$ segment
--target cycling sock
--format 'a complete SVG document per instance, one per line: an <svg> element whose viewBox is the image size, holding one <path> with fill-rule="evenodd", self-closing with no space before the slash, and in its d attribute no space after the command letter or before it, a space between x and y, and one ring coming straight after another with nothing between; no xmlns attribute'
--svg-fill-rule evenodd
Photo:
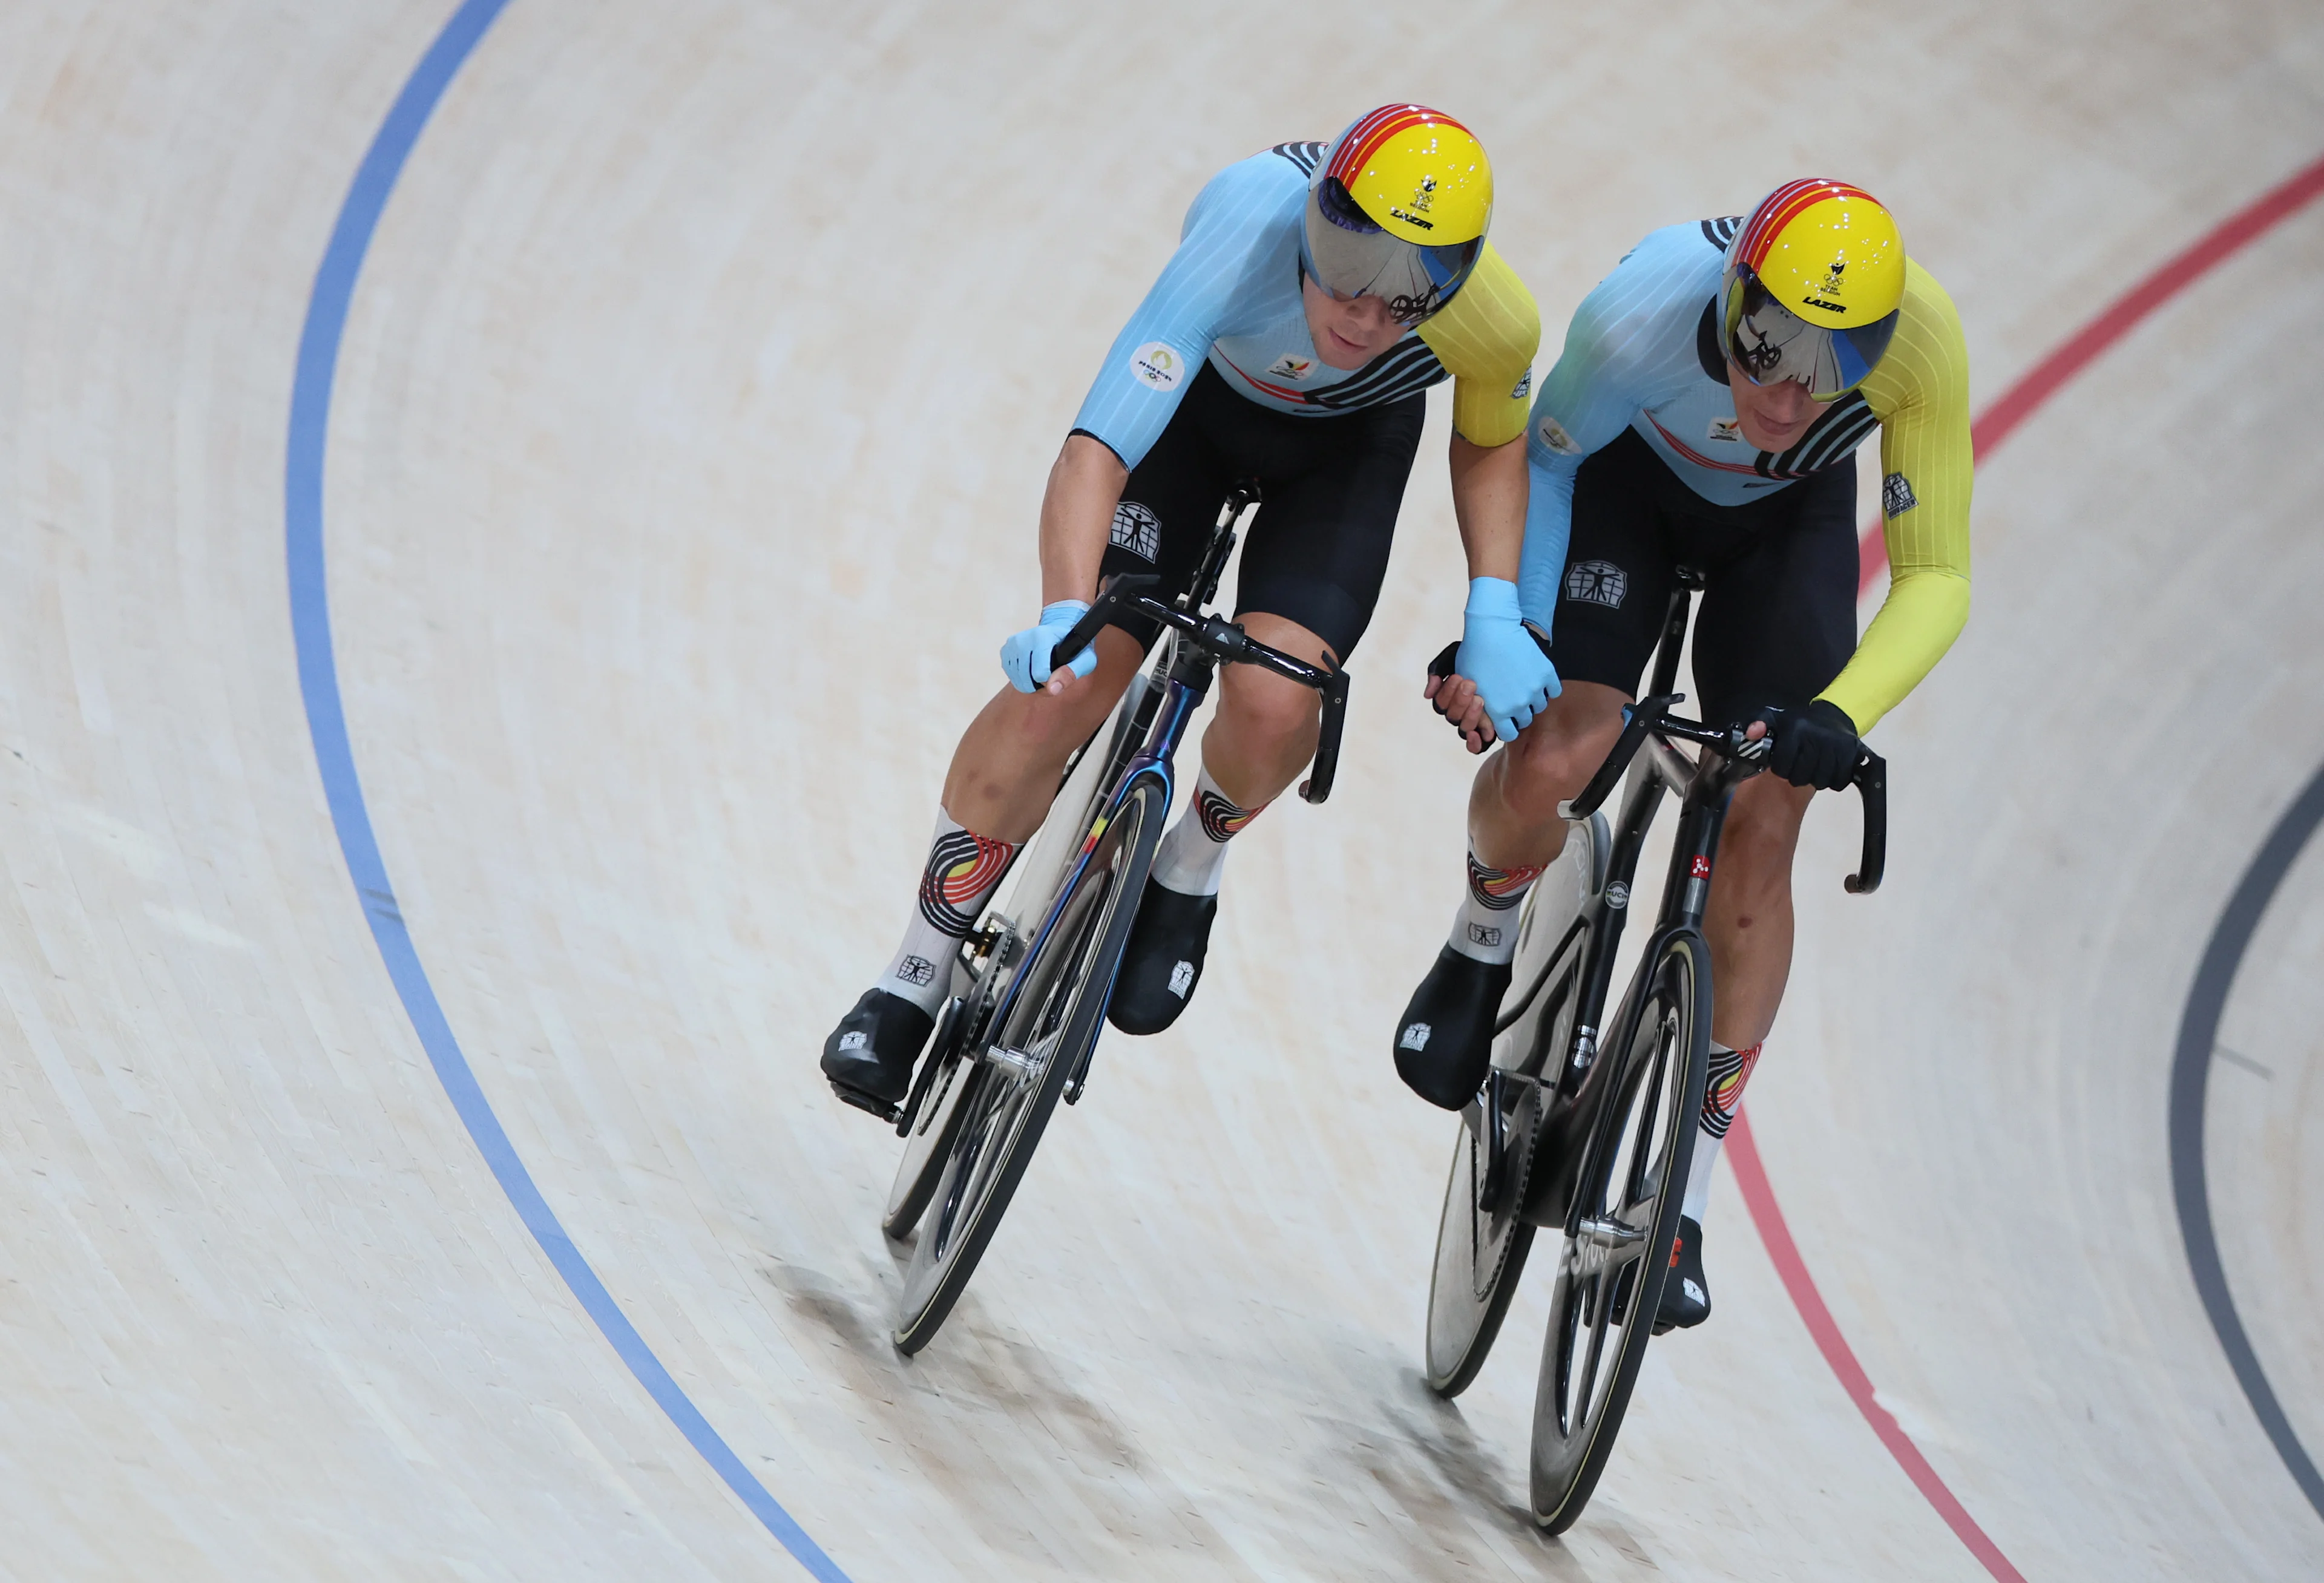
<svg viewBox="0 0 2324 1583"><path fill-rule="evenodd" d="M1702 1223L1710 1193L1711 1169L1736 1114L1744 1087L1762 1052L1764 1042L1739 1052L1715 1042L1711 1044L1708 1081L1682 1213Z"/></svg>
<svg viewBox="0 0 2324 1583"><path fill-rule="evenodd" d="M1467 890L1451 930L1448 944L1456 952L1490 966L1511 963L1516 947L1518 908L1527 890L1544 870L1541 866L1494 869L1480 863L1471 849L1467 857Z"/></svg>
<svg viewBox="0 0 2324 1583"><path fill-rule="evenodd" d="M940 809L919 888L918 907L902 943L875 987L908 1000L934 1017L950 989L949 965L1017 850L1017 843L989 839L968 831Z"/></svg>
<svg viewBox="0 0 2324 1583"><path fill-rule="evenodd" d="M1199 775L1194 797L1159 844L1151 871L1153 881L1180 894L1197 897L1216 895L1221 887L1228 842L1268 805L1244 810L1225 796L1205 767Z"/></svg>

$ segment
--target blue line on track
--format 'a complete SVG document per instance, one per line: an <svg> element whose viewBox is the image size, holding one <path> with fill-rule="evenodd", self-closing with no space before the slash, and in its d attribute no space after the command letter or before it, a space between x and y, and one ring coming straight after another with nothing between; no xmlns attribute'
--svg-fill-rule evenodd
<svg viewBox="0 0 2324 1583"><path fill-rule="evenodd" d="M520 1217L587 1314L645 1390L735 1495L809 1573L825 1583L848 1583L844 1575L735 1455L642 1339L544 1200L491 1107L448 1025L396 904L357 777L336 671L326 584L323 492L332 384L350 304L378 220L422 131L450 83L508 1L466 0L444 27L403 86L356 170L315 279L299 349L290 416L286 472L286 562L299 675L317 760L342 851L380 953L435 1072L466 1128Z"/></svg>
<svg viewBox="0 0 2324 1583"><path fill-rule="evenodd" d="M2218 1249L2208 1192L2204 1126L2208 1078L2226 1005L2240 964L2275 891L2324 819L2324 768L2320 768L2282 815L2251 861L2218 920L2186 1001L2170 1081L2169 1148L2174 1196L2190 1265L2200 1298L2236 1379L2292 1479L2320 1517L2324 1517L2324 1482L2276 1396L2240 1319Z"/></svg>

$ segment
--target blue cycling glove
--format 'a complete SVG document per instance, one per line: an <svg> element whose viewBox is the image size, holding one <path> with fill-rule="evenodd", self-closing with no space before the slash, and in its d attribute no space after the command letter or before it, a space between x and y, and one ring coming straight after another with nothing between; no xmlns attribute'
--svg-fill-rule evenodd
<svg viewBox="0 0 2324 1583"><path fill-rule="evenodd" d="M1511 741L1562 689L1553 664L1523 622L1517 584L1507 579L1480 576L1471 580L1463 635L1455 663L1455 671L1473 683L1499 741Z"/></svg>
<svg viewBox="0 0 2324 1583"><path fill-rule="evenodd" d="M1001 648L1001 660L1011 686L1020 693L1031 694L1048 683L1053 674L1051 653L1056 645L1091 608L1087 602L1064 599L1043 607L1037 625L1010 636ZM1086 677L1096 667L1097 658L1093 641L1069 661L1066 667L1076 676Z"/></svg>

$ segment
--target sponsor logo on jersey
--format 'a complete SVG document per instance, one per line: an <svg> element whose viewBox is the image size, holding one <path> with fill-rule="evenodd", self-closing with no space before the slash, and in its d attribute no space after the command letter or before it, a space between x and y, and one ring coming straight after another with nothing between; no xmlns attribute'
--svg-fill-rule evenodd
<svg viewBox="0 0 2324 1583"><path fill-rule="evenodd" d="M1538 426L1537 432L1544 444L1554 452L1564 455L1580 455L1581 449L1554 417L1545 416Z"/></svg>
<svg viewBox="0 0 2324 1583"><path fill-rule="evenodd" d="M1610 609L1618 608L1627 594L1627 573L1609 561L1592 559L1572 564L1566 570L1563 585L1564 596L1572 602L1597 603Z"/></svg>
<svg viewBox="0 0 2324 1583"><path fill-rule="evenodd" d="M1529 396L1532 378L1531 371L1529 367L1521 376L1511 392L1511 400L1525 400Z"/></svg>
<svg viewBox="0 0 2324 1583"><path fill-rule="evenodd" d="M1738 419L1723 419L1715 416L1711 419L1706 438L1711 442L1748 444L1742 433Z"/></svg>
<svg viewBox="0 0 2324 1583"><path fill-rule="evenodd" d="M1158 549L1159 521L1155 513L1140 503L1126 500L1118 504L1112 518L1110 542L1150 563L1155 562Z"/></svg>
<svg viewBox="0 0 2324 1583"><path fill-rule="evenodd" d="M1165 391L1174 389L1183 379L1185 373L1183 359L1176 349L1164 343L1151 342L1140 346L1130 355L1130 365L1133 376L1150 388Z"/></svg>
<svg viewBox="0 0 2324 1583"><path fill-rule="evenodd" d="M1268 376L1295 381L1304 380L1313 373L1315 365L1314 359L1303 359L1287 353L1268 369Z"/></svg>
<svg viewBox="0 0 2324 1583"><path fill-rule="evenodd" d="M1901 473L1893 473L1886 475L1883 483L1882 498L1884 515L1892 518L1908 512L1917 506L1917 499L1907 477Z"/></svg>

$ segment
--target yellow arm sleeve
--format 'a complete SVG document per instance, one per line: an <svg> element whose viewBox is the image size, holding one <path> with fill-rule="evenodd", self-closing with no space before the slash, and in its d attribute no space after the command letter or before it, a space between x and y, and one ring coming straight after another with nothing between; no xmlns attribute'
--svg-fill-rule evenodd
<svg viewBox="0 0 2324 1583"><path fill-rule="evenodd" d="M1969 510L1973 471L1965 340L1951 299L1923 269L1907 260L1905 293L1898 327L1886 356L1863 387L1868 402L1882 423L1883 520L1891 580L1887 594L1849 664L1821 695L1845 711L1863 733L1904 699L1944 655L1965 625L1969 607Z"/></svg>
<svg viewBox="0 0 2324 1583"><path fill-rule="evenodd" d="M1495 447L1523 437L1529 414L1531 365L1541 339L1539 311L1530 291L1489 242L1471 275L1448 307L1421 325L1416 332L1454 379L1453 427L1462 437L1480 446Z"/></svg>

